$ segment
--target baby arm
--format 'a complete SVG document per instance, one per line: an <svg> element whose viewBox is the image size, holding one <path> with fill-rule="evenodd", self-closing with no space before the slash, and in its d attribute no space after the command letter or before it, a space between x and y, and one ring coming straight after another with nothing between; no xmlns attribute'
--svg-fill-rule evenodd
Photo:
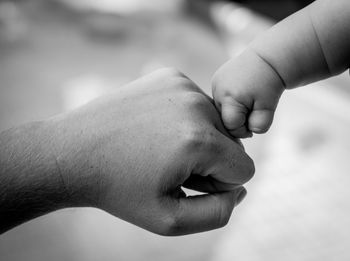
<svg viewBox="0 0 350 261"><path fill-rule="evenodd" d="M349 67L350 57L350 0L319 0L282 21L253 41L241 55L227 62L216 72L213 78L213 94L217 108L221 111L223 122L232 135L238 137L248 137L253 133L263 133L268 130L273 120L274 113L283 90L299 86L336 75L344 71Z"/></svg>

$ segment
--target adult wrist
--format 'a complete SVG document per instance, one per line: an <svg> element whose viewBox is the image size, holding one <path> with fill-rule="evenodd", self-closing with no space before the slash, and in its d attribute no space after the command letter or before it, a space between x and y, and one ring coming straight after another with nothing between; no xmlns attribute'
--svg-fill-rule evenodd
<svg viewBox="0 0 350 261"><path fill-rule="evenodd" d="M70 206L69 200L62 185L62 181L56 166L56 161L51 150L52 142L52 135L45 121L29 123L0 133L0 224L0 232L3 232L28 220L65 207Z"/></svg>
<svg viewBox="0 0 350 261"><path fill-rule="evenodd" d="M77 123L67 114L58 116L47 121L48 128L52 134L50 152L54 158L56 163L55 168L56 175L60 178L62 187L60 188L66 195L66 203L67 207L98 207L101 187L101 178L98 169L96 166L101 164L98 162L91 162L90 156L94 151L89 149L94 146L94 140L90 137L85 137L83 129L85 128Z"/></svg>

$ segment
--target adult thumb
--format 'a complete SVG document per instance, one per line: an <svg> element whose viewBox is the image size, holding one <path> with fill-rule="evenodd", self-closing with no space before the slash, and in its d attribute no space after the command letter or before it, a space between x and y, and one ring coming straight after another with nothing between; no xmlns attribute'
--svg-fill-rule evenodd
<svg viewBox="0 0 350 261"><path fill-rule="evenodd" d="M246 194L245 188L240 187L232 191L185 197L179 199L176 204L178 204L178 210L171 220L172 220L169 225L164 234L168 236L173 236L189 234L202 232L219 228L225 226L229 220L234 207L238 205L244 198Z"/></svg>

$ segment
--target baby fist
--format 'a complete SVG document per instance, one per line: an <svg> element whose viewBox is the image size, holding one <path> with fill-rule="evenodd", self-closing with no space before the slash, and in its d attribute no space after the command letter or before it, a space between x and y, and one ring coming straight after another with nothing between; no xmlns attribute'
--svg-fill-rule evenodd
<svg viewBox="0 0 350 261"><path fill-rule="evenodd" d="M222 119L225 126L232 136L240 138L252 137L252 133L265 133L270 127L273 121L274 113L280 97L284 89L281 80L272 67L253 51L247 50L240 56L229 61L225 64L215 73L212 81L213 95L217 109L221 112Z"/></svg>

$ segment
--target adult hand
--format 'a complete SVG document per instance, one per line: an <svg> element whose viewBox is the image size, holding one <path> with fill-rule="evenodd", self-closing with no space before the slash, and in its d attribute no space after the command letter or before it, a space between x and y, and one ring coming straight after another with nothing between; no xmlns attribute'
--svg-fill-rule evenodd
<svg viewBox="0 0 350 261"><path fill-rule="evenodd" d="M50 152L54 154L58 172L63 179L65 197L71 202L70 206L91 206L100 208L116 216L143 228L161 235L179 235L204 231L224 226L228 221L233 208L245 196L245 190L241 186L252 177L254 170L253 162L247 155L241 145L226 134L218 114L211 100L191 81L180 73L172 69L163 69L133 82L109 95L98 99L72 112L55 117L45 122L45 129L49 130L52 139ZM208 193L203 195L187 197L181 188L182 186Z"/></svg>

